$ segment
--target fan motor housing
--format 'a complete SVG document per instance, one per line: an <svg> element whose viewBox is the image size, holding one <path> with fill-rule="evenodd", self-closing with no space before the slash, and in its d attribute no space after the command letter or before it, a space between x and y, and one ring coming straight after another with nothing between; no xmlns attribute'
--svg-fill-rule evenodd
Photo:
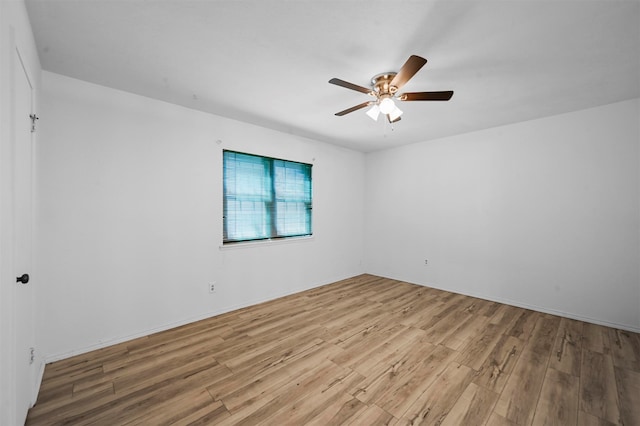
<svg viewBox="0 0 640 426"><path fill-rule="evenodd" d="M378 74L371 78L371 83L374 90L378 95L393 95L397 91L397 87L389 85L390 83L396 75L396 72L387 72L385 73Z"/></svg>

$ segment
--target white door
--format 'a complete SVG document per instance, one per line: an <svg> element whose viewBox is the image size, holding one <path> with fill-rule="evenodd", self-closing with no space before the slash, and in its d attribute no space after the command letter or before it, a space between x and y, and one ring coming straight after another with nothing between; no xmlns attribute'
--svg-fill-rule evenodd
<svg viewBox="0 0 640 426"><path fill-rule="evenodd" d="M18 277L31 274L32 264L32 163L33 156L31 123L32 105L32 85L17 48L13 63L14 96L13 121L14 185L13 192L14 254L15 292L14 315L15 348L16 418L19 422L24 421L28 410L35 401L35 365L34 360L35 340L35 296L32 276L27 283L18 282Z"/></svg>

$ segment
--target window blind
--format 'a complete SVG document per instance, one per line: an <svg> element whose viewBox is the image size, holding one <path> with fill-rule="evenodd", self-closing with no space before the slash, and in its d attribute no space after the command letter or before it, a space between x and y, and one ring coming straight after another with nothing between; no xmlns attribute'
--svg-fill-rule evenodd
<svg viewBox="0 0 640 426"><path fill-rule="evenodd" d="M224 243L270 239L312 235L312 165L308 164L225 150L223 154L224 210Z"/></svg>

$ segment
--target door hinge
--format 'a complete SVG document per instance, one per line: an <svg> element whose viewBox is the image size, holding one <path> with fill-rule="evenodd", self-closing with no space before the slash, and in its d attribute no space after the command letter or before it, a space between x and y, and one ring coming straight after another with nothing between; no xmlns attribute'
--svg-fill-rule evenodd
<svg viewBox="0 0 640 426"><path fill-rule="evenodd" d="M31 118L32 122L31 127L31 131L32 133L36 131L36 125L35 127L36 120L40 119L34 114L30 114L29 117Z"/></svg>

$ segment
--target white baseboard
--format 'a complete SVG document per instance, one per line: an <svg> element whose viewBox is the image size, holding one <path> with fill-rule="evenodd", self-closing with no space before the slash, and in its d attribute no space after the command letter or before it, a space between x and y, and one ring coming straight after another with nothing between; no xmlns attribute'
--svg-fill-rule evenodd
<svg viewBox="0 0 640 426"><path fill-rule="evenodd" d="M69 351L45 356L45 364L57 361L110 346L153 334L159 332L164 331L209 318L246 307L266 302L282 297L319 287L334 282L349 278L350 277L337 277L331 281L312 284L308 287L280 293L264 298L252 300L239 304L208 312L202 314L177 321L164 324L164 325L111 339L104 340L91 345Z"/></svg>
<svg viewBox="0 0 640 426"><path fill-rule="evenodd" d="M604 320L558 310L526 303L505 298L495 297L490 297L479 293L465 292L465 293L453 291L450 289L439 287L430 283L426 284L416 284L423 286L468 296L499 303L531 310L543 313L559 316L590 323L604 326L622 330L630 331L636 333L640 333L640 327L636 327L631 325L615 323Z"/></svg>
<svg viewBox="0 0 640 426"><path fill-rule="evenodd" d="M313 284L303 289L298 289L273 295L266 298L251 300L244 303L231 306L214 311L207 312L196 316L173 322L149 329L116 338L98 342L98 343L66 352L46 356L40 370L38 386L42 379L45 364L57 361L106 347L174 328L194 322L272 300L315 288L334 282L349 278L350 277L337 277L331 281ZM628 325L609 322L604 320L598 319L525 303L504 298L497 298L475 293L457 293L460 294L531 310L605 326L633 332L640 333L640 328ZM455 293L449 289L439 287L432 284L415 284ZM389 277L387 278L411 282L396 278Z"/></svg>

